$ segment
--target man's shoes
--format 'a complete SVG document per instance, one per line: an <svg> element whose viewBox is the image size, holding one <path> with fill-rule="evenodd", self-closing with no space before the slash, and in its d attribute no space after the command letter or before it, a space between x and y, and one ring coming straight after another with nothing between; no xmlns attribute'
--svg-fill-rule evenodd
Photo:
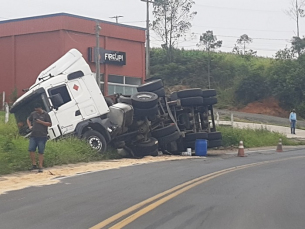
<svg viewBox="0 0 305 229"><path fill-rule="evenodd" d="M28 169L30 171L37 170L37 168L38 170L37 165L31 165L33 166Z"/></svg>
<svg viewBox="0 0 305 229"><path fill-rule="evenodd" d="M42 173L43 172L43 168L39 168L38 171L38 173Z"/></svg>

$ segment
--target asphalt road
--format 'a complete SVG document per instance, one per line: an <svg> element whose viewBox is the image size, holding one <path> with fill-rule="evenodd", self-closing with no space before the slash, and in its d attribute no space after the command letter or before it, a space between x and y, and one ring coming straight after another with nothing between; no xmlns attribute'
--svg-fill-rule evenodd
<svg viewBox="0 0 305 229"><path fill-rule="evenodd" d="M240 158L229 154L224 157L211 157L204 159L194 159L146 164L99 172L62 179L61 183L48 186L27 188L23 190L15 191L0 196L0 229L71 228L99 228L106 219L111 219L105 228L118 228L120 224L133 229L170 228L249 229L260 228L277 229L286 228L303 229L305 224L305 149L280 153L270 152L250 153L248 157ZM135 205L159 194L159 196L148 201L139 206ZM133 209L121 212L133 206ZM117 214L118 218L111 218Z"/></svg>

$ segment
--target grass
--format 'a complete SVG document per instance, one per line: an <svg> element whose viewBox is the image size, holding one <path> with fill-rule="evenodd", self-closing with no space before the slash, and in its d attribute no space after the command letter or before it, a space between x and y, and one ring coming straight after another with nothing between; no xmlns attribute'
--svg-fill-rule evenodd
<svg viewBox="0 0 305 229"><path fill-rule="evenodd" d="M272 132L264 128L258 129L250 129L248 128L244 129L234 128L226 126L220 126L216 129L221 132L222 132L223 140L223 145L224 147L233 146L238 146L239 142L239 141L243 141L246 148L258 147L269 146L275 146L278 144L280 137L282 140L283 145L304 145L305 143L305 142L292 140L293 139L288 139L285 135L276 132Z"/></svg>
<svg viewBox="0 0 305 229"><path fill-rule="evenodd" d="M30 161L28 153L28 140L18 134L18 129L15 121L14 116L10 115L10 120L6 125L4 122L4 112L0 112L0 175L8 174L18 171L26 171L30 165ZM102 155L98 154L89 147L86 142L76 138L70 137L52 141L48 141L46 145L44 166L49 167L73 163L97 161L118 158L120 157L115 150L109 150L106 154ZM283 145L298 145L305 144L304 142L296 142L286 138L283 134L271 132L263 128L255 130L249 129L243 129L222 126L218 127L218 131L222 132L224 146L237 146L240 140L244 141L245 148L246 147L276 146L280 137L283 141Z"/></svg>
<svg viewBox="0 0 305 229"><path fill-rule="evenodd" d="M6 125L4 122L4 112L0 112L0 175L7 174L18 171L25 171L31 164L28 153L28 140L18 134L18 129L15 121L14 116L10 115L10 120ZM88 146L86 142L74 137L69 137L58 140L48 141L46 147L44 165L46 167L51 167L57 165L61 165L73 163L96 161L118 158L120 157L114 150L110 150L105 154L101 155L97 153Z"/></svg>

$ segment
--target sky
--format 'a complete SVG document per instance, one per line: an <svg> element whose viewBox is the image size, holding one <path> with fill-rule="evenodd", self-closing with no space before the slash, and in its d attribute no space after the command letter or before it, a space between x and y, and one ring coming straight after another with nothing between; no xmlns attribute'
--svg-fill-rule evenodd
<svg viewBox="0 0 305 229"><path fill-rule="evenodd" d="M231 52L238 38L243 34L247 34L253 41L248 47L256 51L259 56L268 57L273 57L278 50L290 45L291 38L296 35L296 23L284 12L291 7L291 0L195 0L195 4L192 9L198 13L191 22L192 26L186 40L180 40L178 44L178 48L193 49L199 49L196 45L198 43L200 34L212 29L218 40L224 41L220 51L227 52ZM124 16L119 19L119 23L142 27L146 27L146 3L139 0L32 0L0 0L0 21L5 20L57 13L68 13L102 20L115 22L114 16ZM161 39L151 30L151 47L160 47ZM305 18L300 19L300 36L304 35ZM150 12L150 19L153 20L152 12ZM192 32L195 36L190 36ZM152 5L149 10L152 11Z"/></svg>

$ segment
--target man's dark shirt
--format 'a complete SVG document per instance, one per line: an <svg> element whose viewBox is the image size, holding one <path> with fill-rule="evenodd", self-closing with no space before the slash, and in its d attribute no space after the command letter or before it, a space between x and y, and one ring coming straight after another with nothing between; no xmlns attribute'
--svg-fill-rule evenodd
<svg viewBox="0 0 305 229"><path fill-rule="evenodd" d="M51 123L51 120L49 114L46 112L44 110L42 114L41 114L35 111L31 113L28 119L32 124L32 128L31 137L46 137L48 133L48 131L47 133L48 127L42 124L38 123L34 120L39 119L42 121Z"/></svg>

